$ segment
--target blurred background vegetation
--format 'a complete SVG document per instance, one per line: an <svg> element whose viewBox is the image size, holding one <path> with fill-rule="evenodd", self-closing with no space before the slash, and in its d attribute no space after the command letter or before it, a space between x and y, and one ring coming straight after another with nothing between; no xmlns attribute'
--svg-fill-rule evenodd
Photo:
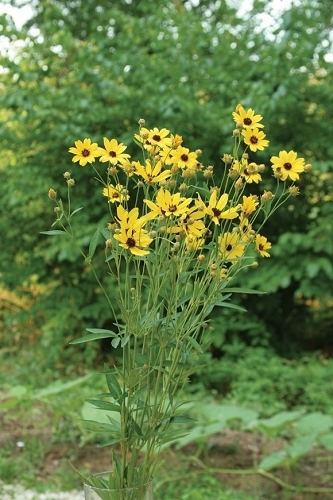
<svg viewBox="0 0 333 500"><path fill-rule="evenodd" d="M63 172L70 169L77 180L74 196L77 206L85 206L78 219L81 245L88 245L97 223L103 218L105 204L89 170L72 165L67 150L77 138L89 137L100 142L103 136L119 138L123 142L131 142L139 118L144 118L149 127L165 127L184 136L186 146L203 149L203 163L222 167L220 157L231 149L232 111L239 102L263 115L271 146L259 157L264 163L281 149L293 149L313 165L312 172L304 177L300 195L272 218L265 232L273 243L272 258L260 263L259 268L242 276L241 286L267 290L267 296L244 296L239 299L249 313L213 313L208 332L212 345L206 355L204 368L192 382L192 390L207 391L260 409L266 415L299 407L329 413L333 411L332 364L333 245L332 162L333 74L332 33L333 7L331 0L303 0L286 3L278 15L271 15L279 1L261 0L250 2L219 0L174 1L132 0L13 0L2 3L14 7L30 6L31 16L19 28L9 13L0 16L0 117L1 154L0 159L0 267L0 354L3 368L0 375L5 387L42 387L58 379L84 374L108 358L108 344L83 347L69 346L68 341L88 327L107 327L113 324L90 267L82 261L78 247L62 238L47 238L39 233L51 225L54 216L46 193L50 185L65 195ZM103 252L97 253L93 264L104 281Z"/></svg>

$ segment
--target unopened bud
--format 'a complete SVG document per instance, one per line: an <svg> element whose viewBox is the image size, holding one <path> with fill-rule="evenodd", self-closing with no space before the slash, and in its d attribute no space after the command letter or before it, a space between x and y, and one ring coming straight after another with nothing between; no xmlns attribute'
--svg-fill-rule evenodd
<svg viewBox="0 0 333 500"><path fill-rule="evenodd" d="M173 251L175 251L179 249L180 248L180 244L177 240L173 245Z"/></svg>
<svg viewBox="0 0 333 500"><path fill-rule="evenodd" d="M239 173L236 169L232 168L230 168L228 175L232 180L233 178L233 180L238 178L239 177Z"/></svg>
<svg viewBox="0 0 333 500"><path fill-rule="evenodd" d="M71 178L67 180L67 184L69 187L73 187L75 184L75 180L72 178Z"/></svg>
<svg viewBox="0 0 333 500"><path fill-rule="evenodd" d="M258 170L258 166L256 164L252 162L253 163L248 164L247 169L247 170L249 174L253 174L257 172Z"/></svg>
<svg viewBox="0 0 333 500"><path fill-rule="evenodd" d="M110 166L107 171L108 174L112 176L113 176L117 175L118 171L118 169L114 166Z"/></svg>
<svg viewBox="0 0 333 500"><path fill-rule="evenodd" d="M66 180L70 178L71 177L71 173L67 171L65 172L64 172L63 176Z"/></svg>
<svg viewBox="0 0 333 500"><path fill-rule="evenodd" d="M213 176L213 172L211 170L205 169L203 172L203 176L206 178L211 178Z"/></svg>
<svg viewBox="0 0 333 500"><path fill-rule="evenodd" d="M264 191L264 192L261 196L261 200L262 202L266 202L272 200L274 196L272 192L270 191Z"/></svg>
<svg viewBox="0 0 333 500"><path fill-rule="evenodd" d="M197 259L199 262L203 262L205 259L205 255L203 254L199 254L201 255L198 255Z"/></svg>
<svg viewBox="0 0 333 500"><path fill-rule="evenodd" d="M169 179L164 183L170 188L174 188L176 185L176 180L174 179Z"/></svg>
<svg viewBox="0 0 333 500"><path fill-rule="evenodd" d="M239 129L237 128L235 129L234 129L232 133L233 137L240 137L241 133Z"/></svg>
<svg viewBox="0 0 333 500"><path fill-rule="evenodd" d="M248 153L243 153L242 155L242 159L247 160L248 160L249 156Z"/></svg>
<svg viewBox="0 0 333 500"><path fill-rule="evenodd" d="M214 263L213 262L210 266L210 270L212 271L216 271L217 269L217 265Z"/></svg>
<svg viewBox="0 0 333 500"><path fill-rule="evenodd" d="M311 171L312 169L312 165L309 163L305 165L304 168L304 172L306 172L306 173Z"/></svg>
<svg viewBox="0 0 333 500"><path fill-rule="evenodd" d="M187 178L191 178L195 176L196 175L196 171L194 169L190 168L186 168L182 173L182 177Z"/></svg>
<svg viewBox="0 0 333 500"><path fill-rule="evenodd" d="M265 171L266 167L264 164L259 164L258 167L258 171L261 173Z"/></svg>
<svg viewBox="0 0 333 500"><path fill-rule="evenodd" d="M61 212L61 211L60 207L56 206L54 209L54 212L57 214L55 215L59 215Z"/></svg>
<svg viewBox="0 0 333 500"><path fill-rule="evenodd" d="M155 230L151 230L149 234L151 238L156 238L157 236L157 232Z"/></svg>
<svg viewBox="0 0 333 500"><path fill-rule="evenodd" d="M225 153L222 158L222 160L225 164L229 164L232 163L233 159L233 156L229 154L227 154Z"/></svg>
<svg viewBox="0 0 333 500"><path fill-rule="evenodd" d="M172 174L176 174L179 170L179 169L178 165L173 165L171 168L171 172Z"/></svg>
<svg viewBox="0 0 333 500"><path fill-rule="evenodd" d="M196 155L199 156L202 154L202 150L200 149L196 149L198 150L195 150Z"/></svg>
<svg viewBox="0 0 333 500"><path fill-rule="evenodd" d="M239 190L242 189L244 184L242 179L240 177L235 183L235 189Z"/></svg>
<svg viewBox="0 0 333 500"><path fill-rule="evenodd" d="M292 197L296 197L300 194L300 190L298 186L293 185L288 188L288 190L289 192Z"/></svg>
<svg viewBox="0 0 333 500"><path fill-rule="evenodd" d="M48 191L48 195L49 199L54 200L55 200L57 196L57 192L52 188L51 187Z"/></svg>
<svg viewBox="0 0 333 500"><path fill-rule="evenodd" d="M186 183L181 183L179 187L179 190L181 191L185 191L189 188L188 187Z"/></svg>
<svg viewBox="0 0 333 500"><path fill-rule="evenodd" d="M142 118L140 118L138 122L138 123L140 127L145 125L145 120Z"/></svg>
<svg viewBox="0 0 333 500"><path fill-rule="evenodd" d="M106 249L107 248L112 248L113 243L111 239L107 239L105 242Z"/></svg>
<svg viewBox="0 0 333 500"><path fill-rule="evenodd" d="M140 179L137 183L137 187L144 187L144 184Z"/></svg>
<svg viewBox="0 0 333 500"><path fill-rule="evenodd" d="M257 261L253 261L255 262L251 263L251 267L257 268L259 265Z"/></svg>

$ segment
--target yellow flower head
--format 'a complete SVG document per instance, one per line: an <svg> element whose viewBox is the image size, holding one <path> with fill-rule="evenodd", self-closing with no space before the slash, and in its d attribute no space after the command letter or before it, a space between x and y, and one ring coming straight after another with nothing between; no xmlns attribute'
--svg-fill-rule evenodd
<svg viewBox="0 0 333 500"><path fill-rule="evenodd" d="M243 255L245 250L245 245L242 241L240 234L236 232L227 232L218 237L219 249L222 257L225 261L230 262L237 259Z"/></svg>
<svg viewBox="0 0 333 500"><path fill-rule="evenodd" d="M302 158L297 158L297 153L292 150L288 152L284 150L279 153L279 156L272 156L271 160L273 167L274 174L277 175L283 182L289 178L294 181L298 180L300 173L304 172L305 168L305 160Z"/></svg>
<svg viewBox="0 0 333 500"><path fill-rule="evenodd" d="M189 236L193 237L198 238L202 237L206 230L204 222L202 220L205 216L205 212L201 210L198 210L196 206L192 206L194 207L189 208L186 214L180 217L177 222L177 225L167 229L167 232L174 234L179 234L183 233Z"/></svg>
<svg viewBox="0 0 333 500"><path fill-rule="evenodd" d="M249 222L248 218L242 218L240 222L239 229L242 239L242 240L247 242L248 241L252 239L253 230L252 232L252 226Z"/></svg>
<svg viewBox="0 0 333 500"><path fill-rule="evenodd" d="M182 169L196 169L197 165L197 156L196 152L190 152L189 149L181 146L178 147L178 148L171 152L170 156L171 158L172 164L177 166Z"/></svg>
<svg viewBox="0 0 333 500"><path fill-rule="evenodd" d="M250 184L253 183L257 184L263 179L258 171L256 163L248 163L248 160L243 158L239 161L235 161L232 165L232 169L240 175L246 183Z"/></svg>
<svg viewBox="0 0 333 500"><path fill-rule="evenodd" d="M271 248L271 244L267 239L266 237L259 234L257 234L256 237L256 248L259 253L262 257L270 257L270 255L267 250L268 250Z"/></svg>
<svg viewBox="0 0 333 500"><path fill-rule="evenodd" d="M185 245L187 250L190 251L196 251L200 249L204 246L205 241L204 238L198 238L192 235L187 235L184 241L185 241Z"/></svg>
<svg viewBox="0 0 333 500"><path fill-rule="evenodd" d="M138 208L134 208L129 211L125 210L123 206L119 205L117 208L117 219L121 229L128 228L137 230L143 227L147 222L146 216L139 217L139 212Z"/></svg>
<svg viewBox="0 0 333 500"><path fill-rule="evenodd" d="M113 236L118 241L120 246L130 251L133 255L140 256L144 256L150 253L147 249L153 240L149 235L148 232L141 227L136 228L134 227L121 227L121 231Z"/></svg>
<svg viewBox="0 0 333 500"><path fill-rule="evenodd" d="M242 216L245 218L249 217L256 209L259 203L258 198L256 195L250 195L248 196L243 196L243 201L241 205L239 207L241 210Z"/></svg>
<svg viewBox="0 0 333 500"><path fill-rule="evenodd" d="M115 139L108 140L105 136L103 140L104 144L104 149L100 147L100 162L109 162L114 165L118 164L122 164L124 162L128 161L129 155L124 153L126 147L124 144L120 143Z"/></svg>
<svg viewBox="0 0 333 500"><path fill-rule="evenodd" d="M95 160L95 158L100 156L100 149L97 143L92 143L90 138L85 138L83 141L79 140L75 141L75 147L70 147L68 151L74 155L72 159L73 162L79 162L80 166L85 166L89 163L93 163Z"/></svg>
<svg viewBox="0 0 333 500"><path fill-rule="evenodd" d="M107 197L108 197L108 201L112 203L121 203L124 201L128 201L130 197L129 196L125 186L118 184L114 186L110 184L105 188L103 190L103 195Z"/></svg>
<svg viewBox="0 0 333 500"><path fill-rule="evenodd" d="M150 145L155 146L163 147L167 146L171 146L172 142L170 137L168 137L170 133L169 129L164 128L160 129L156 128L154 128L148 131L148 136L147 141Z"/></svg>
<svg viewBox="0 0 333 500"><path fill-rule="evenodd" d="M266 137L265 133L257 128L248 128L243 130L242 134L244 138L244 142L248 145L251 151L255 152L258 150L262 150L266 147L268 146L269 142L265 137Z"/></svg>
<svg viewBox="0 0 333 500"><path fill-rule="evenodd" d="M242 105L238 104L235 110L232 114L235 122L238 127L249 128L264 128L263 124L259 123L263 117L260 115L256 115L253 109L250 108L246 111Z"/></svg>
<svg viewBox="0 0 333 500"><path fill-rule="evenodd" d="M224 210L228 202L228 194L226 193L222 194L218 199L218 192L214 189L210 197L208 205L205 210L207 214L215 224L219 224L221 219L233 219L238 217L237 207L230 208L226 210Z"/></svg>
<svg viewBox="0 0 333 500"><path fill-rule="evenodd" d="M147 184L153 184L158 183L167 179L171 176L171 170L166 170L162 171L162 165L161 161L157 161L153 166L150 160L146 160L144 167L140 162L133 162L136 170L136 174L143 178Z"/></svg>
<svg viewBox="0 0 333 500"><path fill-rule="evenodd" d="M188 206L192 200L191 198L187 198L181 197L180 193L171 194L168 190L161 188L158 192L156 196L155 203L150 200L146 199L144 201L151 211L146 217L152 219L157 217L161 215L165 217L173 216L178 217L183 215L188 212Z"/></svg>

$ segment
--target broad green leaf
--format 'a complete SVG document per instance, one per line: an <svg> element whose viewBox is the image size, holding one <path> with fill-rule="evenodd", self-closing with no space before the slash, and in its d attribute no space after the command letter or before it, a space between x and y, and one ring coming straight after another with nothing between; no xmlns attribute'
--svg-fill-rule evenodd
<svg viewBox="0 0 333 500"><path fill-rule="evenodd" d="M58 381L40 390L33 394L33 399L37 399L50 396L64 391L69 390L84 382L94 374L88 374L84 376L68 382L64 382Z"/></svg>
<svg viewBox="0 0 333 500"><path fill-rule="evenodd" d="M110 372L105 374L107 383L111 396L118 401L119 399L122 395L122 390L116 377L113 373Z"/></svg>
<svg viewBox="0 0 333 500"><path fill-rule="evenodd" d="M117 348L121 340L121 338L120 337L116 337L112 339L111 344L114 348Z"/></svg>
<svg viewBox="0 0 333 500"><path fill-rule="evenodd" d="M258 424L270 429L275 429L285 425L286 424L294 421L303 413L299 411L290 412L286 411L283 411L277 414L276 414L269 418L265 419L259 419Z"/></svg>
<svg viewBox="0 0 333 500"><path fill-rule="evenodd" d="M306 454L314 445L316 441L316 435L308 435L306 436L301 436L295 439L290 443L286 449L287 453L290 458L295 459L300 457Z"/></svg>
<svg viewBox="0 0 333 500"><path fill-rule="evenodd" d="M331 451L333 451L333 432L319 436L318 442L325 448Z"/></svg>
<svg viewBox="0 0 333 500"><path fill-rule="evenodd" d="M323 433L333 428L333 417L319 412L315 412L304 416L298 421L296 425L296 429L299 433L304 434L314 434L318 435Z"/></svg>

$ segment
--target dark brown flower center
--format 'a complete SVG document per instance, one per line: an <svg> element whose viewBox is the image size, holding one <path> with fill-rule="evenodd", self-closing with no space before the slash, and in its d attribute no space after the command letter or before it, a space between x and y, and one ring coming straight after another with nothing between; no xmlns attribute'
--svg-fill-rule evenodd
<svg viewBox="0 0 333 500"><path fill-rule="evenodd" d="M86 157L89 156L90 152L88 149L83 149L82 154L82 156Z"/></svg>
<svg viewBox="0 0 333 500"><path fill-rule="evenodd" d="M120 196L118 192L113 192L112 194L112 198L119 198L119 196Z"/></svg>
<svg viewBox="0 0 333 500"><path fill-rule="evenodd" d="M284 168L287 170L291 170L292 168L292 167L291 163L288 162L284 164Z"/></svg>
<svg viewBox="0 0 333 500"><path fill-rule="evenodd" d="M181 156L181 160L185 162L189 161L188 160L188 155L186 154L182 154Z"/></svg>
<svg viewBox="0 0 333 500"><path fill-rule="evenodd" d="M257 144L258 142L258 138L255 136L251 136L250 141L252 144Z"/></svg>
<svg viewBox="0 0 333 500"><path fill-rule="evenodd" d="M128 238L126 242L126 244L127 244L129 248L135 247L136 245L136 243L134 239L132 238Z"/></svg>
<svg viewBox="0 0 333 500"><path fill-rule="evenodd" d="M219 217L221 214L221 210L220 210L216 208L212 208L212 211L215 217Z"/></svg>
<svg viewBox="0 0 333 500"><path fill-rule="evenodd" d="M247 168L244 169L244 174L247 175L249 175L250 174Z"/></svg>
<svg viewBox="0 0 333 500"><path fill-rule="evenodd" d="M234 247L229 243L226 247L226 249L229 253L232 249Z"/></svg>
<svg viewBox="0 0 333 500"><path fill-rule="evenodd" d="M173 213L174 212L177 210L177 206L175 205L170 205L169 208L169 212Z"/></svg>
<svg viewBox="0 0 333 500"><path fill-rule="evenodd" d="M252 123L252 122L251 118L247 117L243 120L243 121L245 125L251 125Z"/></svg>
<svg viewBox="0 0 333 500"><path fill-rule="evenodd" d="M117 155L115 151L109 151L109 156L114 157L118 156Z"/></svg>
<svg viewBox="0 0 333 500"><path fill-rule="evenodd" d="M152 138L154 141L159 142L161 139L160 135L155 134Z"/></svg>
<svg viewBox="0 0 333 500"><path fill-rule="evenodd" d="M261 242L258 246L259 250L262 251L264 250L264 246Z"/></svg>

